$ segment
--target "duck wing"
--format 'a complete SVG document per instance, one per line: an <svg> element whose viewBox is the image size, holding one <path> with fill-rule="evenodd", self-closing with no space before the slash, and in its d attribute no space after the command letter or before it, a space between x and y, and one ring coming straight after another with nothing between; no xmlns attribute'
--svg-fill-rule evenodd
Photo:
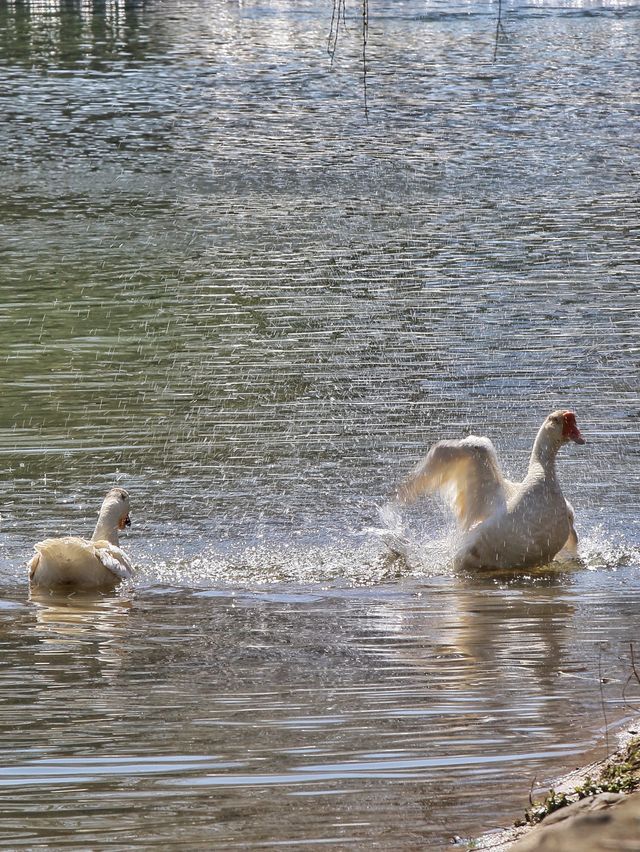
<svg viewBox="0 0 640 852"><path fill-rule="evenodd" d="M565 500L570 529L568 538L561 550L557 553L555 558L561 561L576 559L578 556L578 537L575 529L574 522L575 516L573 508L569 501Z"/></svg>
<svg viewBox="0 0 640 852"><path fill-rule="evenodd" d="M517 486L505 480L501 471L494 446L487 437L472 436L459 440L444 440L436 443L397 489L396 500L407 505L425 494L440 492L450 505L455 515L459 528L468 530L498 512L505 510L507 498Z"/></svg>
<svg viewBox="0 0 640 852"><path fill-rule="evenodd" d="M133 566L129 559L121 548L106 541L97 541L92 543L96 557L104 567L120 579L125 580L130 578L132 574Z"/></svg>
<svg viewBox="0 0 640 852"><path fill-rule="evenodd" d="M40 562L41 556L40 552L36 552L36 554L28 561L27 566L29 574L29 578L31 581L34 577Z"/></svg>

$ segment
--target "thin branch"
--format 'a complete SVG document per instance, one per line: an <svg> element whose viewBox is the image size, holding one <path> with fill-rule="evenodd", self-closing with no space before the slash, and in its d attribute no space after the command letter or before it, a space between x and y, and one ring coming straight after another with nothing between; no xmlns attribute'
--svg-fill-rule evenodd
<svg viewBox="0 0 640 852"><path fill-rule="evenodd" d="M598 679L600 692L602 712L603 714L605 725L605 736L606 754L605 759L609 759L609 744L608 721L606 713L604 696L602 672L602 646L599 650L598 667Z"/></svg>
<svg viewBox="0 0 640 852"><path fill-rule="evenodd" d="M632 671L639 685L640 685L640 676L636 667L634 657L634 653L633 644L634 643L630 642L630 652Z"/></svg>
<svg viewBox="0 0 640 852"><path fill-rule="evenodd" d="M342 24L346 29L346 0L333 0L332 13L327 45L327 51L331 59L332 65L337 48L340 26L342 19Z"/></svg>
<svg viewBox="0 0 640 852"><path fill-rule="evenodd" d="M368 31L369 11L368 0L362 0L362 50L363 72L363 88L364 106L365 118L368 123L368 101L367 78L367 59L366 52L368 37Z"/></svg>
<svg viewBox="0 0 640 852"><path fill-rule="evenodd" d="M332 0L332 13L327 41L327 52L330 58L332 67L336 55L341 27L347 30L347 21L346 10L347 0ZM368 123L368 83L367 52L369 17L369 0L361 0L362 4L361 10L362 62L363 96L365 117Z"/></svg>
<svg viewBox="0 0 640 852"><path fill-rule="evenodd" d="M507 34L502 24L502 0L498 0L498 16L496 25L495 42L493 60L495 62L497 58L498 46L500 33L508 40Z"/></svg>
<svg viewBox="0 0 640 852"><path fill-rule="evenodd" d="M638 672L635 662L633 643L629 642L630 651L630 655L632 672L629 674L622 691L622 698L626 706L635 711L638 709L630 705L626 699L626 693L629 685L634 678L640 686L640 675Z"/></svg>

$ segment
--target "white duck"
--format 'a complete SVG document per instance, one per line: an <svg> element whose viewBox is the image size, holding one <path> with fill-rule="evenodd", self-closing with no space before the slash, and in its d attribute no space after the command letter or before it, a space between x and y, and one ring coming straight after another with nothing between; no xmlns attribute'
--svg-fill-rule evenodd
<svg viewBox="0 0 640 852"><path fill-rule="evenodd" d="M115 587L119 582L132 577L132 564L119 546L118 531L130 525L128 492L120 488L112 488L107 494L102 505L95 530L91 540L75 537L49 538L35 545L36 554L28 564L31 585L43 587L62 587L85 590L92 589L109 589Z"/></svg>
<svg viewBox="0 0 640 852"><path fill-rule="evenodd" d="M427 493L440 492L449 500L463 538L454 560L455 566L462 569L489 568L526 568L547 564L561 551L570 557L577 554L577 536L573 525L574 517L573 509L563 496L556 474L555 460L558 450L568 441L585 444L573 412L560 410L550 414L543 423L534 442L527 474L521 483L513 483L503 477L492 441L485 437L470 436L461 440L448 440L437 442L396 491L396 500L404 505Z"/></svg>

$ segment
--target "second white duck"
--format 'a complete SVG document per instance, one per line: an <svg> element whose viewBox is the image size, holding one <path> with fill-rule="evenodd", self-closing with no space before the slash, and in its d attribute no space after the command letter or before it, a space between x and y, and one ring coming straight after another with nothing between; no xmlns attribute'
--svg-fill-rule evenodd
<svg viewBox="0 0 640 852"><path fill-rule="evenodd" d="M115 487L108 492L102 504L96 527L91 540L72 536L46 539L35 545L36 554L28 563L30 583L35 586L54 588L62 587L81 590L110 589L132 576L132 564L119 545L118 532L130 524L128 491Z"/></svg>
<svg viewBox="0 0 640 852"><path fill-rule="evenodd" d="M573 509L563 496L557 477L555 463L558 450L567 442L586 443L577 426L575 413L559 409L545 419L534 442L527 474L522 482L514 483L503 477L493 444L488 438L473 436L460 440L446 440L437 442L396 491L396 500L403 505L412 502L423 494L441 492L453 509L462 538L453 563L458 568L527 568L546 564L562 551L565 555L576 556L577 548Z"/></svg>

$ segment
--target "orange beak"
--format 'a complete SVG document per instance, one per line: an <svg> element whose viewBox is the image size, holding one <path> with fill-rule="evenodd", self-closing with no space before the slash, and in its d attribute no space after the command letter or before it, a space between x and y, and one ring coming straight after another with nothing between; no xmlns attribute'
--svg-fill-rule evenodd
<svg viewBox="0 0 640 852"><path fill-rule="evenodd" d="M120 530L124 530L126 526L127 527L131 525L131 521L128 513L125 517L121 518L118 524L119 531Z"/></svg>

